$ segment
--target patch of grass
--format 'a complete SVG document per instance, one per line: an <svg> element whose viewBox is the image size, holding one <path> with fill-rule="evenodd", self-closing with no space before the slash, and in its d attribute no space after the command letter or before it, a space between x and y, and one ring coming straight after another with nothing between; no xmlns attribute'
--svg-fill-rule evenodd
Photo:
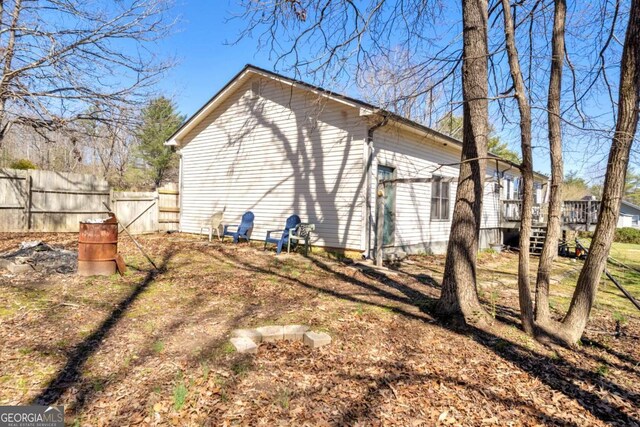
<svg viewBox="0 0 640 427"><path fill-rule="evenodd" d="M218 386L222 387L226 386L227 381L226 378L219 374L216 374L215 378L214 379L214 383Z"/></svg>
<svg viewBox="0 0 640 427"><path fill-rule="evenodd" d="M228 341L223 344L222 349L223 353L227 354L231 354L235 352L236 350L234 346L231 342Z"/></svg>
<svg viewBox="0 0 640 427"><path fill-rule="evenodd" d="M155 341L152 346L152 350L157 354L161 353L164 350L165 346L164 342L160 340L156 341Z"/></svg>
<svg viewBox="0 0 640 427"><path fill-rule="evenodd" d="M105 381L101 379L94 379L92 382L92 387L95 392L99 392L104 390L105 386Z"/></svg>
<svg viewBox="0 0 640 427"><path fill-rule="evenodd" d="M596 369L595 373L601 376L606 376L609 372L609 366L605 364L600 364Z"/></svg>
<svg viewBox="0 0 640 427"><path fill-rule="evenodd" d="M60 348L64 348L68 347L70 343L69 342L67 339L60 339L62 340L58 340L55 344L56 347Z"/></svg>
<svg viewBox="0 0 640 427"><path fill-rule="evenodd" d="M210 373L210 368L208 364L203 362L202 364L201 362L201 366L203 378L204 381L207 381Z"/></svg>
<svg viewBox="0 0 640 427"><path fill-rule="evenodd" d="M231 367L233 373L237 376L242 376L246 375L252 366L251 362L248 360L246 360L242 359L244 360L239 360L233 363Z"/></svg>
<svg viewBox="0 0 640 427"><path fill-rule="evenodd" d="M26 394L28 391L27 382L25 378L18 378L16 382L16 385L19 390L24 394Z"/></svg>
<svg viewBox="0 0 640 427"><path fill-rule="evenodd" d="M279 406L284 409L288 409L290 405L291 392L289 388L283 387L285 388L280 388L278 389L274 398L275 403Z"/></svg>
<svg viewBox="0 0 640 427"><path fill-rule="evenodd" d="M130 367L133 361L139 358L138 357L136 354L129 354L124 358L124 362L123 362L125 367Z"/></svg>
<svg viewBox="0 0 640 427"><path fill-rule="evenodd" d="M612 314L612 316L614 321L618 322L622 325L624 325L628 320L628 318L620 312L617 311Z"/></svg>
<svg viewBox="0 0 640 427"><path fill-rule="evenodd" d="M395 313L395 309L393 307L381 306L371 306L369 308L371 312L375 312L386 316L391 315ZM416 302L416 306L420 304L420 302Z"/></svg>
<svg viewBox="0 0 640 427"><path fill-rule="evenodd" d="M184 381L180 380L174 388L173 393L173 405L175 410L178 411L184 406L188 392L187 388Z"/></svg>
<svg viewBox="0 0 640 427"><path fill-rule="evenodd" d="M33 352L34 351L33 349L28 347L23 347L25 348L21 348L18 350L21 355L27 355Z"/></svg>
<svg viewBox="0 0 640 427"><path fill-rule="evenodd" d="M497 313L497 302L500 296L500 292L496 289L493 289L490 293L490 299L489 297L490 305L490 313L493 318L495 318Z"/></svg>

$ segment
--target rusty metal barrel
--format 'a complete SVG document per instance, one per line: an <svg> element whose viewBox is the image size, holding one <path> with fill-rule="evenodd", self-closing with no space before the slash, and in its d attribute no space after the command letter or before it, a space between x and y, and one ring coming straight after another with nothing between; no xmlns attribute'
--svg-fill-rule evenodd
<svg viewBox="0 0 640 427"><path fill-rule="evenodd" d="M111 275L116 273L116 262L118 234L118 224L115 217L111 213L109 218L101 222L91 221L81 221L79 229L78 266L78 274L83 276L102 275Z"/></svg>

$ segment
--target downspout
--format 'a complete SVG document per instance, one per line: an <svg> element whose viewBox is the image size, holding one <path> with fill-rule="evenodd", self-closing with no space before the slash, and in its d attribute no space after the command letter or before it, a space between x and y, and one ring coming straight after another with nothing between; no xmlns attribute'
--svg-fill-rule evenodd
<svg viewBox="0 0 640 427"><path fill-rule="evenodd" d="M388 118L384 115L381 121L368 128L367 133L367 160L365 172L365 180L366 190L365 194L366 212L366 231L365 252L363 256L368 259L370 258L371 244L371 224L373 223L372 219L371 198L371 169L373 161L373 135L376 130L384 126L388 123Z"/></svg>
<svg viewBox="0 0 640 427"><path fill-rule="evenodd" d="M183 208L182 210L183 202L182 204L183 198L183 156L182 150L176 150L179 157L179 173L178 180L179 178L178 189L178 205L179 210L178 219L178 231L182 233L182 228Z"/></svg>

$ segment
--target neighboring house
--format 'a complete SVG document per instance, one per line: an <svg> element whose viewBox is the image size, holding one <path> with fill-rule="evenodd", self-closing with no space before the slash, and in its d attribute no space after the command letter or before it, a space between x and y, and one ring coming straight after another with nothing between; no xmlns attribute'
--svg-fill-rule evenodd
<svg viewBox="0 0 640 427"><path fill-rule="evenodd" d="M378 179L432 177L431 183L395 184L386 197L387 217L384 236L386 251L428 252L441 253L445 251L451 224L461 150L460 141L366 103L248 65L181 127L166 143L176 147L180 155L181 232L200 233L200 223L216 211L224 211L226 224L237 224L243 212L250 210L256 215L252 239L264 239L267 230L280 229L289 215L296 213L306 222L316 223L313 245L358 251L369 257L375 248L376 184ZM502 209L504 199L512 200L511 209L517 210L519 171L516 165L496 157L487 162L487 178L482 218L481 247L502 242L504 229ZM536 196L539 202L543 201L546 177L536 174Z"/></svg>
<svg viewBox="0 0 640 427"><path fill-rule="evenodd" d="M563 209L562 222L563 228L575 230L580 230L595 231L600 209L601 201L592 195L588 195L579 200L565 200L563 203ZM640 228L640 207L633 204L625 200L622 200L618 219L616 227L619 228L629 227Z"/></svg>
<svg viewBox="0 0 640 427"><path fill-rule="evenodd" d="M617 226L619 228L625 227L629 227L640 228L640 206L635 205L627 201L622 200L620 209L620 213Z"/></svg>

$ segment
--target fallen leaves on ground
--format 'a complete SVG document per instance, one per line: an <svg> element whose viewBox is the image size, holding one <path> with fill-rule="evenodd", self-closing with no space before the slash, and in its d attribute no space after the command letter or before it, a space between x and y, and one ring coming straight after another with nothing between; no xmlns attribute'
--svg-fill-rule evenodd
<svg viewBox="0 0 640 427"><path fill-rule="evenodd" d="M489 329L454 329L431 315L432 305L438 296L443 257L417 256L395 270L375 270L316 256L281 255L249 246L206 242L192 235L142 235L139 240L162 268L154 273L130 240L122 237L119 246L131 269L125 277L87 278L60 274L0 275L0 405L27 404L34 401L65 404L68 424L91 425L357 425L368 426L479 425L638 425L640 421L640 381L639 318L630 316L619 339L607 333L616 329L610 313L595 310L589 329L601 331L587 336L583 347L576 350L543 347L521 333L517 326L517 297L504 279L499 299L492 297L496 283L484 289L487 309L501 319ZM227 341L231 329L272 324L304 324L331 334L333 343L314 351L295 341L261 345L256 356L237 355ZM76 234L13 235L2 234L0 251L9 251L24 240L39 240L68 249L77 249ZM483 260L483 269L508 273L514 257L508 254Z"/></svg>

